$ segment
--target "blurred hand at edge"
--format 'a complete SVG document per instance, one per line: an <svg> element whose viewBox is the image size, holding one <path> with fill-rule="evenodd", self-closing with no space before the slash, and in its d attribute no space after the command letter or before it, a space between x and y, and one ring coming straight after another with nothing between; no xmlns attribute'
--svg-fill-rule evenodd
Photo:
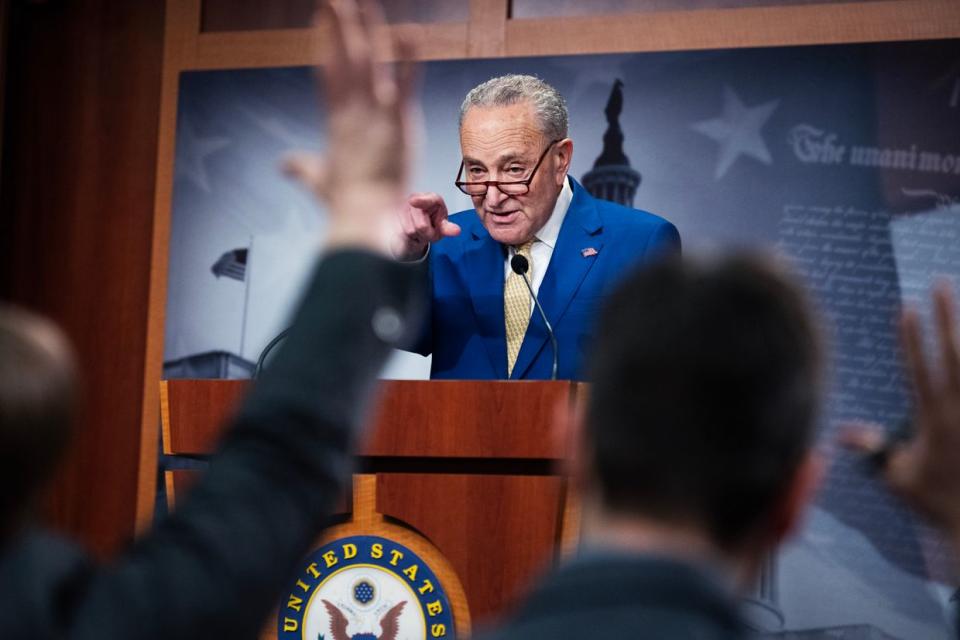
<svg viewBox="0 0 960 640"><path fill-rule="evenodd" d="M391 255L391 244L408 189L411 158L411 119L414 108L412 96L415 79L414 48L409 42L395 39L386 28L381 8L374 0L331 0L320 4L315 30L318 43L329 33L328 56L320 71L324 83L328 122L328 147L324 156L302 153L290 157L285 164L285 171L300 181L328 206L330 222L325 244L327 248L360 247ZM375 55L381 51L397 62L390 64L378 62ZM322 24L330 25L329 32L324 31Z"/></svg>
<svg viewBox="0 0 960 640"><path fill-rule="evenodd" d="M956 550L960 553L960 352L957 345L954 303L949 285L940 282L933 293L938 352L941 366L939 374L935 373L924 351L920 319L915 310L905 308L901 320L901 331L907 371L915 397L914 436L904 442L890 443L878 425L848 425L840 438L843 445L868 453L884 452L881 473L892 489L949 536Z"/></svg>

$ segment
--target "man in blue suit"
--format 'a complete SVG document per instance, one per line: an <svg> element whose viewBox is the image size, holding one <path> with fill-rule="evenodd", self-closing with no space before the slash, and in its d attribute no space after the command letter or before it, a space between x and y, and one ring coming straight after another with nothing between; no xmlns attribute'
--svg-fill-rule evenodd
<svg viewBox="0 0 960 640"><path fill-rule="evenodd" d="M474 209L450 215L441 197L434 193L414 194L402 214L393 246L394 255L406 261L428 260L432 288L432 307L427 328L413 350L433 357L431 375L433 379L550 379L554 356L544 319L537 313L522 278L511 270L511 260L517 253L525 257L530 268L526 274L556 335L558 379L582 379L584 354L589 347L596 311L619 277L636 264L679 251L681 241L675 226L658 216L594 198L568 174L574 144L568 136L566 103L554 88L533 76L509 75L491 79L472 90L465 99L460 112L460 138L463 161L455 184L473 199Z"/></svg>

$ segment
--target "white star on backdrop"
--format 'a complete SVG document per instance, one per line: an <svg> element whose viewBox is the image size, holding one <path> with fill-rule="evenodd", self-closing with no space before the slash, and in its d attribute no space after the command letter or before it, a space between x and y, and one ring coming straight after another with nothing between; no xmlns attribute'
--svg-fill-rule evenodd
<svg viewBox="0 0 960 640"><path fill-rule="evenodd" d="M692 129L707 136L720 144L720 151L715 173L715 180L722 178L735 161L742 155L750 156L768 165L772 163L771 156L760 132L762 128L779 105L779 99L767 102L758 106L746 107L730 87L725 85L723 113L720 117L691 124Z"/></svg>
<svg viewBox="0 0 960 640"><path fill-rule="evenodd" d="M210 155L229 145L231 141L225 137L200 137L191 123L184 118L178 128L177 135L177 157L175 163L175 173L184 177L192 182L199 188L208 193L212 193L206 168L206 158Z"/></svg>
<svg viewBox="0 0 960 640"><path fill-rule="evenodd" d="M316 131L308 131L306 135L295 131L285 122L279 118L271 116L261 116L254 110L244 107L239 107L240 112L265 132L288 147L295 149L302 149L314 143L314 138L318 135Z"/></svg>

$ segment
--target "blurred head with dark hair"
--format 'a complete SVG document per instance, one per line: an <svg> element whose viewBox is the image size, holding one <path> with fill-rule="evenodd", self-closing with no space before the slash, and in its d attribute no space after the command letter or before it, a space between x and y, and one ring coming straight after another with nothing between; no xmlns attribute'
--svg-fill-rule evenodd
<svg viewBox="0 0 960 640"><path fill-rule="evenodd" d="M0 302L0 468L5 479L3 489L0 493L0 544L21 523L38 491L49 477L64 450L68 440L75 396L75 370L73 354L65 337L52 323L40 317Z"/></svg>
<svg viewBox="0 0 960 640"><path fill-rule="evenodd" d="M819 465L811 453L818 404L820 351L812 317L801 290L772 263L756 256L738 256L714 262L669 261L635 272L620 285L602 312L591 372L592 389L584 424L579 469L587 501L585 535L630 545L632 530L642 546L683 547L735 560L751 574L765 551L780 542L796 524L817 483Z"/></svg>

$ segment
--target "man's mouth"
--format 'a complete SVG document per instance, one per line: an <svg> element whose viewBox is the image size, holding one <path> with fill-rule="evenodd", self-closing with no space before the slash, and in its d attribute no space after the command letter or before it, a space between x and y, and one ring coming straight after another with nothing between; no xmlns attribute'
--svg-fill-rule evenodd
<svg viewBox="0 0 960 640"><path fill-rule="evenodd" d="M494 220L499 223L504 223L512 221L519 213L519 210L503 211L503 212L487 210L487 214L493 217L493 221Z"/></svg>

